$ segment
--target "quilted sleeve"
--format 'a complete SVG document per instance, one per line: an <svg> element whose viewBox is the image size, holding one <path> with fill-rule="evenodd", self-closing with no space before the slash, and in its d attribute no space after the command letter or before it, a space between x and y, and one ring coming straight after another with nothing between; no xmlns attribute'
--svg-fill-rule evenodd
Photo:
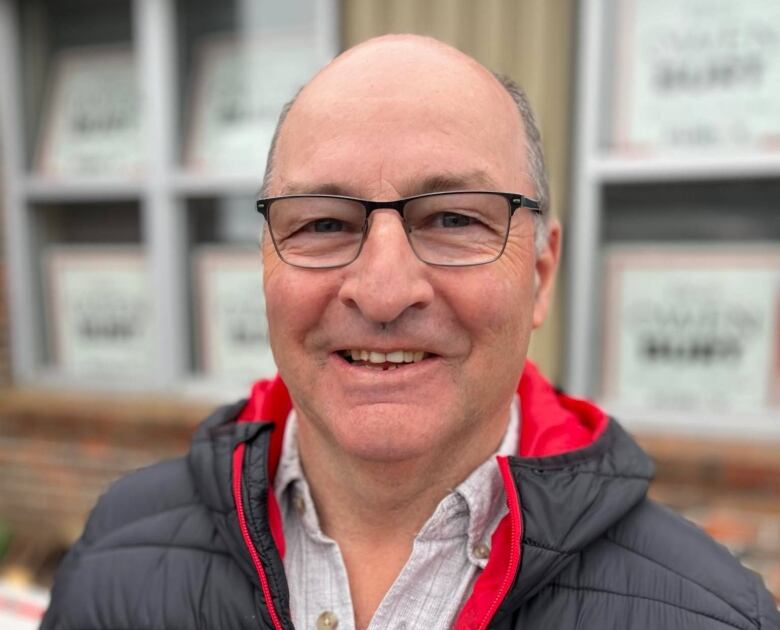
<svg viewBox="0 0 780 630"><path fill-rule="evenodd" d="M77 567L82 550L86 543L82 537L68 552L56 572L54 586L51 593L51 599L39 630L62 630L67 627L62 618L62 603L69 590L71 579Z"/></svg>
<svg viewBox="0 0 780 630"><path fill-rule="evenodd" d="M758 604L759 624L760 630L780 630L780 611L777 603L774 598L765 587L758 575L756 575L756 589Z"/></svg>

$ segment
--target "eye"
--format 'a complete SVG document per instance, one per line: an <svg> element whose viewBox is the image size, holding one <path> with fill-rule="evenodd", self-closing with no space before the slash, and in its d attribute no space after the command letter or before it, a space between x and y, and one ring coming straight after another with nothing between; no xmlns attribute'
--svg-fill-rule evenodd
<svg viewBox="0 0 780 630"><path fill-rule="evenodd" d="M312 221L305 226L303 230L318 233L328 233L339 232L344 229L344 222L340 220L332 218L323 218Z"/></svg>
<svg viewBox="0 0 780 630"><path fill-rule="evenodd" d="M479 222L472 217L461 214L449 212L444 212L439 215L441 226L446 228L465 227Z"/></svg>

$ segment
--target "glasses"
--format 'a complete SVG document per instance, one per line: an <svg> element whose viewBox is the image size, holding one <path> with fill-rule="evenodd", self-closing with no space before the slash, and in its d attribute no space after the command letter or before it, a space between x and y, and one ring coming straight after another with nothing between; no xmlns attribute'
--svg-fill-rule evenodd
<svg viewBox="0 0 780 630"><path fill-rule="evenodd" d="M472 266L493 262L501 256L506 245L512 216L518 208L526 208L541 216L540 203L525 196L511 193L465 191L431 193L389 201L372 201L336 195L290 195L257 200L257 209L266 220L275 249L284 263L303 268L334 268L348 265L359 256L367 235L369 214L379 209L392 209L400 214L411 249L422 262L439 266Z"/></svg>

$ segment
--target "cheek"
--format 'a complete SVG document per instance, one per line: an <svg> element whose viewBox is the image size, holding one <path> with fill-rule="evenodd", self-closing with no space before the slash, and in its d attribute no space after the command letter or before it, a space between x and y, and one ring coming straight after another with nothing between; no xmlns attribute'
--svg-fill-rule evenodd
<svg viewBox="0 0 780 630"><path fill-rule="evenodd" d="M481 273L464 275L448 294L450 310L457 319L458 327L468 337L469 353L459 368L458 386L466 405L473 410L474 417L483 417L501 407L515 390L524 364L530 338L533 304L532 282L527 282L521 270L513 269L511 273L499 273L494 268L488 275L486 266Z"/></svg>
<svg viewBox="0 0 780 630"><path fill-rule="evenodd" d="M278 340L277 323L284 320L285 315L282 308L286 302L285 295L287 290L285 284L283 264L269 245L265 243L263 250L263 287L271 345L278 362L277 348Z"/></svg>
<svg viewBox="0 0 780 630"><path fill-rule="evenodd" d="M264 289L269 332L271 344L278 361L280 357L278 350L283 344L287 344L294 340L300 340L317 316L315 305L316 290L300 276L301 271L284 264L275 257L266 256L264 268Z"/></svg>
<svg viewBox="0 0 780 630"><path fill-rule="evenodd" d="M502 263L500 279L496 284L501 293L501 298L504 302L506 311L516 325L521 327L525 335L529 334L532 327L533 314L535 303L535 253L533 249L533 231L530 230L515 241L510 240L502 258L498 262Z"/></svg>
<svg viewBox="0 0 780 630"><path fill-rule="evenodd" d="M482 349L494 354L506 353L507 347L516 348L521 347L530 330L534 305L532 279L532 270L518 265L506 265L499 268L474 268L478 273L465 274L450 292L449 301L461 327L467 331L471 339L473 351Z"/></svg>
<svg viewBox="0 0 780 630"><path fill-rule="evenodd" d="M271 348L280 371L292 364L299 363L298 359L292 359L293 355L315 351L321 346L320 332L327 317L328 308L337 295L338 281L333 271L316 271L295 268L280 261L273 250L269 255L264 255L264 290Z"/></svg>
<svg viewBox="0 0 780 630"><path fill-rule="evenodd" d="M521 365L526 352L532 326L532 301L523 299L520 289L515 285L508 284L500 289L494 291L495 301L488 306L483 307L484 317L483 329L486 334L485 343L489 345L493 365Z"/></svg>
<svg viewBox="0 0 780 630"><path fill-rule="evenodd" d="M302 284L294 280L281 263L282 267L265 275L264 282L269 338L272 353L279 373L286 382L292 384L307 379L309 363L303 359L306 355L305 344L308 332L316 319L315 308L301 308L301 304L307 304L306 296L301 293Z"/></svg>

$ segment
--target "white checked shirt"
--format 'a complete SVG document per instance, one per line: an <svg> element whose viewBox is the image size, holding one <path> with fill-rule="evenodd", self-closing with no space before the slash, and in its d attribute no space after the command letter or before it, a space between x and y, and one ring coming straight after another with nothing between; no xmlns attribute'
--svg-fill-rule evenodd
<svg viewBox="0 0 780 630"><path fill-rule="evenodd" d="M503 484L497 462L494 455L476 469L453 491L443 498L432 515L415 537L409 559L375 612L367 630L411 630L419 628L430 630L450 628L471 592L474 583L487 562L492 534L507 511ZM275 484L275 490L281 509L286 542L284 564L289 585L292 618L296 628L354 630L354 613L345 566L337 543L321 531L309 488L301 467L297 443L297 421L294 410L287 421L282 453ZM495 455L514 455L518 450L520 421L518 400L515 396L506 433Z"/></svg>

